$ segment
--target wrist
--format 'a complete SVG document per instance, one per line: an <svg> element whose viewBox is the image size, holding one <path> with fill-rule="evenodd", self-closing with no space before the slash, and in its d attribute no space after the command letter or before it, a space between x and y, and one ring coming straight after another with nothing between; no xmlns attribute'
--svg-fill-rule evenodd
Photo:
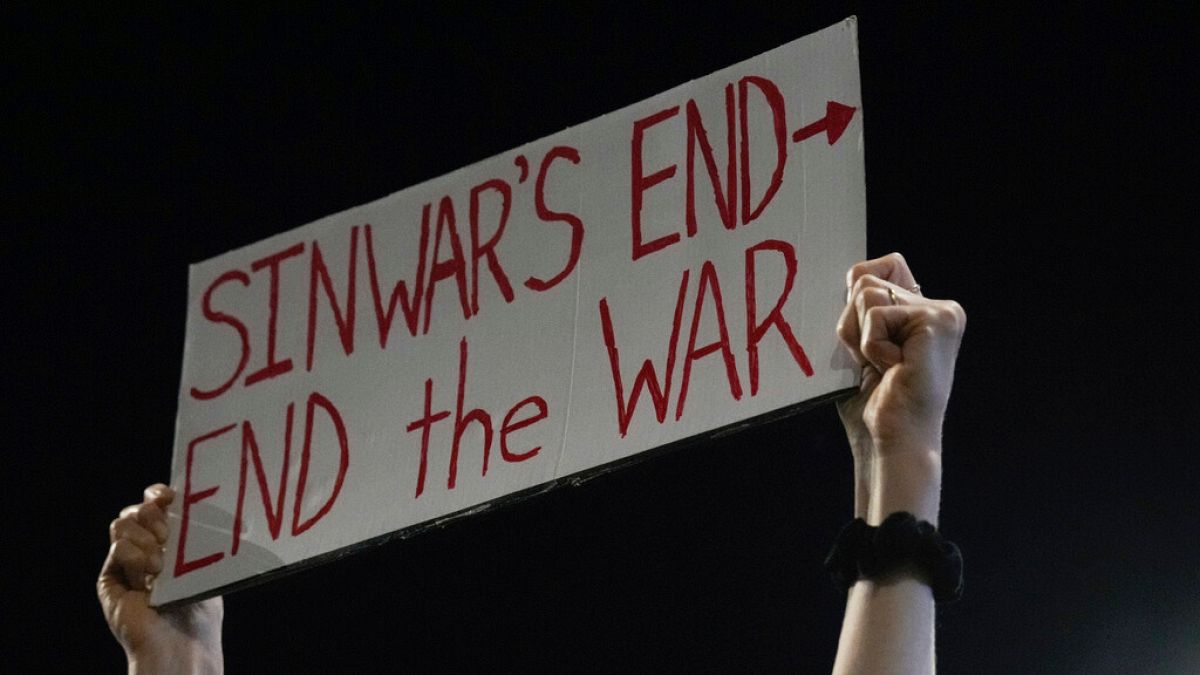
<svg viewBox="0 0 1200 675"><path fill-rule="evenodd" d="M221 645L193 645L167 650L154 649L126 650L129 675L148 673L194 673L217 674L223 673L223 653Z"/></svg>
<svg viewBox="0 0 1200 675"><path fill-rule="evenodd" d="M918 519L937 525L940 503L942 469L940 449L915 449L876 457L871 463L870 488L866 520L869 525L877 526L892 513L903 511L911 513Z"/></svg>
<svg viewBox="0 0 1200 675"><path fill-rule="evenodd" d="M871 464L870 459L855 454L853 462L854 466L854 517L866 519L869 513L872 476Z"/></svg>

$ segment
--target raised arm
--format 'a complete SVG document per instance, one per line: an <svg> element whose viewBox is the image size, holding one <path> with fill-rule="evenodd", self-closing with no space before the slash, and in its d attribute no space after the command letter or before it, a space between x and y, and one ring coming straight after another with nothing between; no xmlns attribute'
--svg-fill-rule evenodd
<svg viewBox="0 0 1200 675"><path fill-rule="evenodd" d="M97 581L97 592L101 607L112 632L125 651L130 673L223 673L221 634L223 605L220 597L160 611L148 605L149 591L156 576L163 568L163 545L167 542L168 530L165 510L174 498L174 492L165 485L158 484L145 489L143 503L127 506L110 525L110 548Z"/></svg>
<svg viewBox="0 0 1200 675"><path fill-rule="evenodd" d="M876 527L890 514L903 511L937 526L941 490L941 427L953 379L955 361L965 324L965 314L957 302L924 298L903 257L897 253L856 264L847 273L848 301L837 328L840 339L863 371L860 392L838 406L850 442L855 466L855 516ZM935 673L934 600L928 579L912 565L880 578L858 580L849 590L834 673L899 675Z"/></svg>

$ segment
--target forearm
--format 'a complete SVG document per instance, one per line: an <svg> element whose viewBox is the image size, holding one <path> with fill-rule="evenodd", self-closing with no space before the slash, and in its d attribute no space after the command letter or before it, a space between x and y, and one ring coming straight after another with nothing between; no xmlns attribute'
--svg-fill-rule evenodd
<svg viewBox="0 0 1200 675"><path fill-rule="evenodd" d="M934 603L930 588L910 574L898 574L886 580L860 580L850 590L834 670L835 675L844 674L866 675L878 673L891 675L926 674L935 672Z"/></svg>
<svg viewBox="0 0 1200 675"><path fill-rule="evenodd" d="M935 671L934 630L935 607L932 591L927 583L913 568L896 571L887 577L873 580L859 579L849 591L834 673L873 674L927 674ZM863 482L868 486L864 500L856 496L856 509L865 508L865 513L855 513L876 527L891 513L904 510L936 526L940 498L941 476L941 457L939 451L922 449L878 457L860 467L856 464L856 493Z"/></svg>

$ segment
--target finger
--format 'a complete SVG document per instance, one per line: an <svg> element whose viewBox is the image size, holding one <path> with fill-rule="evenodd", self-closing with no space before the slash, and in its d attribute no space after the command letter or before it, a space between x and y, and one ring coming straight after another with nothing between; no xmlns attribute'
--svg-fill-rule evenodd
<svg viewBox="0 0 1200 675"><path fill-rule="evenodd" d="M860 326L864 326L865 331L865 314L874 307L884 307L898 304L899 299L891 288L873 287L866 287L856 294L854 305L855 311L859 318Z"/></svg>
<svg viewBox="0 0 1200 675"><path fill-rule="evenodd" d="M861 354L862 321L866 310L875 306L894 304L893 300L902 294L906 297L912 296L896 286L868 273L856 279L851 289L850 298L839 319L837 330L838 336L856 362L861 366L871 362ZM887 289L893 290L889 294Z"/></svg>
<svg viewBox="0 0 1200 675"><path fill-rule="evenodd" d="M966 325L966 314L957 302L949 300L927 300L922 297L909 295L917 301L909 304L874 306L868 310L863 321L860 349L868 360L886 368L903 360L902 356L923 355L930 349L941 350L947 348L956 353ZM889 343L894 346L894 350L883 343ZM910 345L917 350L910 353Z"/></svg>
<svg viewBox="0 0 1200 675"><path fill-rule="evenodd" d="M870 289L879 289L883 290L888 300L888 304L918 304L928 302L932 302L917 292L881 278L871 274L866 274L857 279L851 289L851 299L856 299L858 295Z"/></svg>
<svg viewBox="0 0 1200 675"><path fill-rule="evenodd" d="M862 339L862 328L864 307L860 296L867 288L878 288L887 286L887 282L880 280L877 276L868 274L859 277L852 283L845 307L841 311L841 316L838 320L838 336L858 365L865 365L869 363L860 350L859 343Z"/></svg>
<svg viewBox="0 0 1200 675"><path fill-rule="evenodd" d="M860 329L858 349L863 355L864 362L870 365L881 373L890 365L879 361L866 352L864 348L867 344L868 314L871 310L877 307L885 307L893 305L892 295L882 287L869 286L863 288L856 294L853 305Z"/></svg>
<svg viewBox="0 0 1200 675"><path fill-rule="evenodd" d="M161 483L157 483L147 487L144 491L144 502L151 502L157 504L160 508L164 508L172 502L175 494L173 489L166 485Z"/></svg>
<svg viewBox="0 0 1200 675"><path fill-rule="evenodd" d="M97 581L97 594L106 613L111 612L128 589L121 568L114 558L115 544L109 548ZM110 614L110 622L112 618Z"/></svg>
<svg viewBox="0 0 1200 675"><path fill-rule="evenodd" d="M154 533L147 529L133 516L123 516L113 521L110 525L110 543L114 543L121 539L127 539L135 545L148 551L159 548L160 544Z"/></svg>
<svg viewBox="0 0 1200 675"><path fill-rule="evenodd" d="M132 505L122 509L119 518L110 525L110 543L115 540L116 535L114 529L119 521L127 521L135 522L157 540L158 545L165 544L169 533L165 512L154 503L146 503L137 505Z"/></svg>
<svg viewBox="0 0 1200 675"><path fill-rule="evenodd" d="M137 510L136 519L140 525L153 534L159 545L165 544L169 534L169 530L166 513L156 502L144 504Z"/></svg>
<svg viewBox="0 0 1200 675"><path fill-rule="evenodd" d="M913 289L919 290L903 256L897 252L883 257L858 263L849 270L847 275L848 291L847 305L839 318L837 329L838 337L858 365L878 367L862 354L863 321L866 310L875 306L898 304L911 304L921 297Z"/></svg>
<svg viewBox="0 0 1200 675"><path fill-rule="evenodd" d="M863 366L866 362L859 348L860 336L860 329L858 313L853 302L848 302L844 308L839 318L836 329L836 334L849 354L858 365Z"/></svg>
<svg viewBox="0 0 1200 675"><path fill-rule="evenodd" d="M155 547L147 556L147 570L149 577L148 581L152 584L154 579L163 571L164 565L164 550L160 547Z"/></svg>
<svg viewBox="0 0 1200 675"><path fill-rule="evenodd" d="M135 545L128 539L118 539L110 548L109 556L104 570L110 576L122 581L124 586L132 590L145 590L146 577L150 569L150 557L145 551Z"/></svg>
<svg viewBox="0 0 1200 675"><path fill-rule="evenodd" d="M853 265L847 273L846 283L848 288L853 288L858 279L866 275L871 275L894 284L900 288L910 291L918 285L903 256L899 253L894 252L885 256L870 260L863 261Z"/></svg>
<svg viewBox="0 0 1200 675"><path fill-rule="evenodd" d="M923 311L923 308L887 304L870 307L864 315L860 349L864 356L882 372L903 361L904 330L914 313Z"/></svg>

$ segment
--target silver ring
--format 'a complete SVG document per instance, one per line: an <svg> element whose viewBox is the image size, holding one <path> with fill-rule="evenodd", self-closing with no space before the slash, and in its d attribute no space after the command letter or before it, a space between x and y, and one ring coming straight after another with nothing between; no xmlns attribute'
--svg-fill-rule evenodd
<svg viewBox="0 0 1200 675"><path fill-rule="evenodd" d="M920 295L921 291L921 287L920 284L915 284L907 290L912 293Z"/></svg>

